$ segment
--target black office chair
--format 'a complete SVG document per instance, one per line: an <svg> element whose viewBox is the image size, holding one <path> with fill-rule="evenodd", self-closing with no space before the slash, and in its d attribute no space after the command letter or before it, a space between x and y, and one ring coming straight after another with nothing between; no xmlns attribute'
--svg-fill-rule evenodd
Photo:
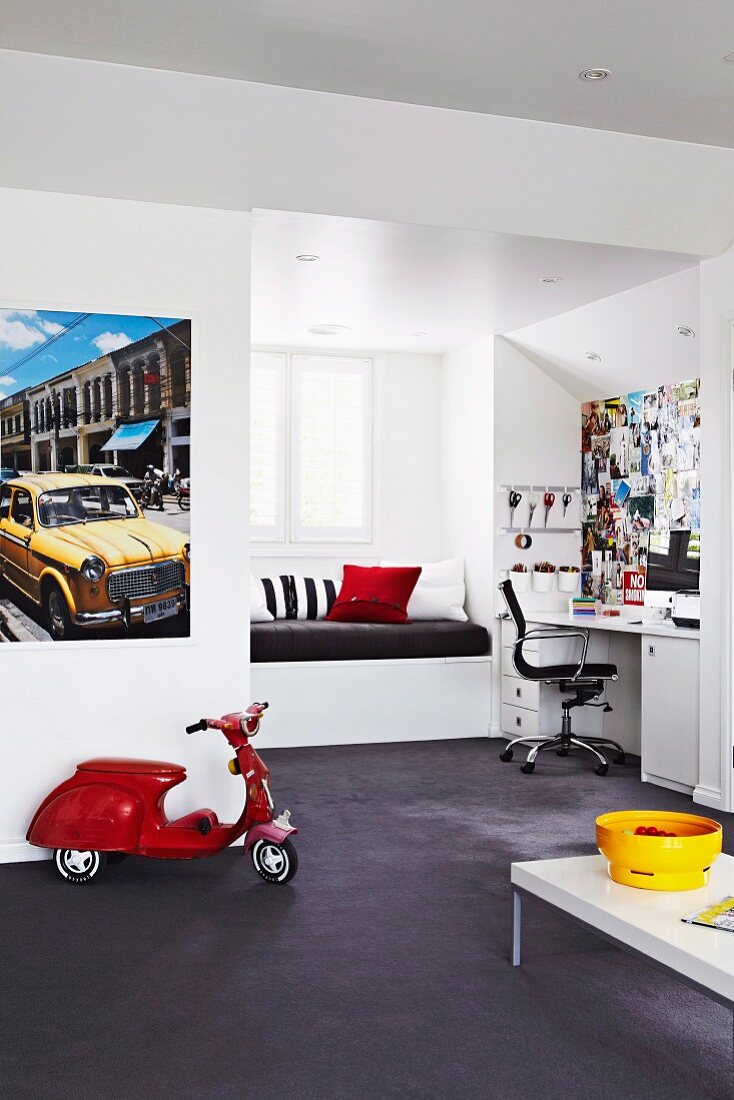
<svg viewBox="0 0 734 1100"><path fill-rule="evenodd" d="M602 707L606 713L613 709L607 702L594 702L605 691L605 680L618 681L617 668L614 664L591 663L586 662L589 633L584 629L571 631L565 629L538 628L528 631L526 621L510 580L500 582L499 587L518 634L513 649L513 664L518 676L524 679L558 685L561 693L573 693L573 697L562 700L562 731L556 735L519 737L510 741L500 756L501 761L512 761L514 746L528 743L530 750L521 771L528 775L534 771L536 758L539 752L554 747L560 757L568 756L571 747L586 749L599 760L595 773L602 776L607 774L609 765L600 748L613 748L616 753L613 759L614 764L625 764L625 753L618 743L606 738L573 735L571 724L571 710L577 707L589 706ZM567 639L571 637L582 639L581 657L577 664L538 666L530 665L523 655L523 644L530 639L543 638Z"/></svg>

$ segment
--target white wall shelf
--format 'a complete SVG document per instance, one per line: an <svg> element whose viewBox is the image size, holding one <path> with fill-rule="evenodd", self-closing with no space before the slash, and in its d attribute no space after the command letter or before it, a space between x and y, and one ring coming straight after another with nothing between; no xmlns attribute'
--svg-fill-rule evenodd
<svg viewBox="0 0 734 1100"><path fill-rule="evenodd" d="M577 527L570 528L565 526L560 528L537 526L539 527L527 526L523 527L500 527L500 534L520 533L525 534L577 534L581 533L581 528Z"/></svg>
<svg viewBox="0 0 734 1100"><path fill-rule="evenodd" d="M500 491L520 490L533 491L537 491L570 492L568 493L580 492L580 486L566 485L534 484L535 485L518 484L514 484L500 485Z"/></svg>

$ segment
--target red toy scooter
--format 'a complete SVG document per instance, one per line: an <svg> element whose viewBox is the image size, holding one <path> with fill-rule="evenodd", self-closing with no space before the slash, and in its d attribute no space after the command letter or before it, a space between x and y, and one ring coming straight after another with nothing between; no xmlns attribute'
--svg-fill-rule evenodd
<svg viewBox="0 0 734 1100"><path fill-rule="evenodd" d="M236 754L229 764L230 773L243 777L246 790L245 808L236 824L221 824L214 810L203 808L174 821L167 820L163 805L167 791L184 781L186 774L182 766L161 761L115 758L96 758L78 764L76 773L50 793L35 812L27 836L29 843L54 850L54 864L64 880L78 884L98 878L107 863L131 854L164 859L191 859L217 854L243 835L257 873L269 883L285 883L294 877L298 866L297 852L288 838L299 830L290 825L288 809L273 821L274 806L269 787L270 771L248 742L257 732L267 703L255 703L244 712L229 713L220 720L206 718L186 728L188 734L207 729L220 729Z"/></svg>

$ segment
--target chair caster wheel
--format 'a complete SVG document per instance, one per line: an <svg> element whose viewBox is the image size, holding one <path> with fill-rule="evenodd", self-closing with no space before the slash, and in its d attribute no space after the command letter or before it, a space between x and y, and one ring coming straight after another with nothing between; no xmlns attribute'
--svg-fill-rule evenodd
<svg viewBox="0 0 734 1100"><path fill-rule="evenodd" d="M608 772L609 767L608 763L598 765L595 769L595 773L600 776L605 776Z"/></svg>
<svg viewBox="0 0 734 1100"><path fill-rule="evenodd" d="M624 753L618 753L613 759L613 763L616 765L624 765L626 762L626 757Z"/></svg>
<svg viewBox="0 0 734 1100"><path fill-rule="evenodd" d="M514 754L512 748L504 751L500 754L499 759L504 762L510 762L513 758Z"/></svg>
<svg viewBox="0 0 734 1100"><path fill-rule="evenodd" d="M568 749L559 749L561 750L556 750L556 755L560 757L566 757L570 754Z"/></svg>
<svg viewBox="0 0 734 1100"><path fill-rule="evenodd" d="M523 764L520 770L525 774L533 774L535 767L535 762L527 762Z"/></svg>

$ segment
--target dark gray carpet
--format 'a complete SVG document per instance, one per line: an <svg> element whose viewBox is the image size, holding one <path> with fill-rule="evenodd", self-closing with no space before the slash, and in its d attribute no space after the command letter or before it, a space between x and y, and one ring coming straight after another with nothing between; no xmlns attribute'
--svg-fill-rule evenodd
<svg viewBox="0 0 734 1100"><path fill-rule="evenodd" d="M546 757L532 777L498 760L499 741L470 740L438 743L266 751L279 807L290 804L299 827L300 872L290 887L267 887L237 851L189 864L128 859L88 888L69 887L44 863L0 867L0 1093L7 1098L116 1098L306 1100L373 1097L468 1098L729 1098L732 1094L732 1020L727 1010L573 926L544 907L526 901L524 966L514 971L507 961L509 929L508 871L511 860L592 853L595 814L622 807L692 809L684 797L639 783L637 762L597 778L586 761ZM731 852L734 833L726 814L727 848Z"/></svg>

